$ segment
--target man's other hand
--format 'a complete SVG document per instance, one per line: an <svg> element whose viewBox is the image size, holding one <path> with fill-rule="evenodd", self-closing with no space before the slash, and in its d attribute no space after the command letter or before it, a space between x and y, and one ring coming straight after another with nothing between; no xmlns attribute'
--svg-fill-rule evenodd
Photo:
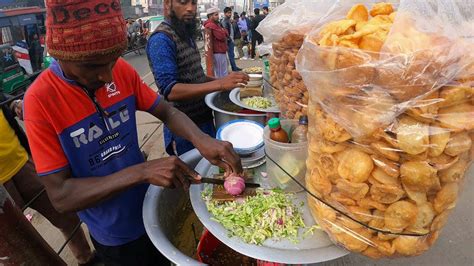
<svg viewBox="0 0 474 266"><path fill-rule="evenodd" d="M248 75L242 72L231 72L230 74L223 78L219 80L220 84L220 87L222 91L229 91L235 89L235 88L244 86L248 83L249 79Z"/></svg>
<svg viewBox="0 0 474 266"><path fill-rule="evenodd" d="M178 188L183 187L186 191L189 187L190 183L188 178L190 177L198 182L201 178L198 173L193 170L186 165L182 160L174 156L170 156L172 157L168 157L150 161L140 164L136 166L143 173L145 181L148 183L159 186L173 188Z"/></svg>
<svg viewBox="0 0 474 266"><path fill-rule="evenodd" d="M243 173L240 156L235 152L231 143L217 140L208 136L199 141L195 146L203 156L205 158L211 163L224 169L227 175L228 174L234 173L239 174Z"/></svg>

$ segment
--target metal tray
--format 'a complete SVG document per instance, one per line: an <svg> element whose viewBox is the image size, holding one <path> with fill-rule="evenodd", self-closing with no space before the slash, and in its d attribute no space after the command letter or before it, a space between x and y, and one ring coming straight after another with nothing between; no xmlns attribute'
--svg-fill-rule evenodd
<svg viewBox="0 0 474 266"><path fill-rule="evenodd" d="M332 260L347 255L349 252L339 247L335 246L323 231L316 230L314 234L305 238L301 238L299 243L295 244L287 240L279 240L269 239L260 246L245 243L239 237L229 237L227 230L219 223L211 220L211 216L202 198L201 194L204 189L211 185L193 185L190 190L190 197L193 208L198 217L208 230L221 241L231 248L240 253L256 259L278 263L291 264L304 264L317 263ZM305 204L303 208L303 217L306 225L311 226L315 224L313 219L307 206L306 195L304 192L296 193L295 201L298 205L302 200ZM203 159L197 166L195 170L204 176L211 176L218 172L218 168L210 164L207 160ZM254 181L260 183L264 187L270 188L272 185L269 178L263 178L260 173L266 169L266 165L262 165L255 170L256 176ZM303 230L300 230L300 236L303 236Z"/></svg>
<svg viewBox="0 0 474 266"><path fill-rule="evenodd" d="M230 92L229 97L232 102L237 105L243 108L255 111L269 113L279 113L281 112L272 95L265 95L263 96L271 100L273 105L273 106L269 108L265 109L255 108L248 106L241 101L240 98L240 88L235 88Z"/></svg>

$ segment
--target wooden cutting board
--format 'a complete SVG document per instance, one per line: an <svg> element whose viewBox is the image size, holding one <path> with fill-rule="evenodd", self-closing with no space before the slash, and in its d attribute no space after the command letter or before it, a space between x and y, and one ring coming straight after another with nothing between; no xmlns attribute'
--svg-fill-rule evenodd
<svg viewBox="0 0 474 266"><path fill-rule="evenodd" d="M223 185L214 185L213 187L212 200L214 200L220 202L225 202L234 201L238 199L244 199L250 196L255 196L256 194L256 189L254 188L246 188L243 194L242 194L238 196L234 196L227 193ZM244 176L248 177L252 176L253 178L254 174L253 170L244 170ZM217 174L212 177L218 179L224 179L224 175L222 174ZM246 181L250 182L252 181L248 180Z"/></svg>
<svg viewBox="0 0 474 266"><path fill-rule="evenodd" d="M246 188L243 194L242 194L238 196L233 196L227 193L225 189L222 185L214 185L213 187L212 200L220 202L223 202L234 201L238 199L244 199L250 196L255 196L256 194L256 189L254 188Z"/></svg>

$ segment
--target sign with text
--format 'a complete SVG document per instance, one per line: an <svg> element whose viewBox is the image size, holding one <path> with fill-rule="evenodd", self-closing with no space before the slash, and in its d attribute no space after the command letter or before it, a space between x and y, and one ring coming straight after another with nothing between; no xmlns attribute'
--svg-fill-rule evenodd
<svg viewBox="0 0 474 266"><path fill-rule="evenodd" d="M261 9L266 6L267 7L269 7L269 0L254 0L254 8L258 8Z"/></svg>

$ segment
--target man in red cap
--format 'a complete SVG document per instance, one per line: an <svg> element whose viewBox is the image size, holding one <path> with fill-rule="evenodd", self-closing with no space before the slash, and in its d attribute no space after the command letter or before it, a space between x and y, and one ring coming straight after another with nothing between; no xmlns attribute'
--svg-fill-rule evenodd
<svg viewBox="0 0 474 266"><path fill-rule="evenodd" d="M198 182L200 176L177 157L171 157L145 162L139 148L135 115L136 110L147 111L161 120L176 134L190 141L210 162L223 168L228 172L242 173L239 156L234 152L230 143L218 141L205 134L184 114L171 106L145 84L133 68L119 56L127 47L125 23L118 0L46 0L47 12L47 45L50 55L57 60L37 78L26 93L24 104L24 119L32 153L38 173L55 208L61 212L77 211L80 218L87 224L97 253L107 265L161 265L167 261L154 247L145 232L142 217L142 204L149 184L167 187L188 187L190 178Z"/></svg>

